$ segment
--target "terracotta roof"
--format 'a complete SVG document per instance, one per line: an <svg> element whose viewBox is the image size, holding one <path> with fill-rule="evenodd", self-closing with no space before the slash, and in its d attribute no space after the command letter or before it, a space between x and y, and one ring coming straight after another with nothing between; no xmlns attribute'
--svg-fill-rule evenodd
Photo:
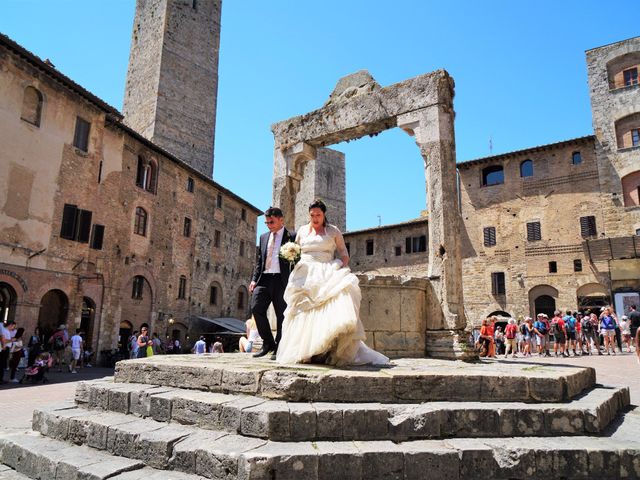
<svg viewBox="0 0 640 480"><path fill-rule="evenodd" d="M458 169L462 169L479 164L491 162L504 159L509 157L553 149L573 144L580 144L595 140L595 135L589 135L587 136L579 137L554 143L536 146L524 149L491 156L468 160L457 163Z"/></svg>
<svg viewBox="0 0 640 480"><path fill-rule="evenodd" d="M376 227L359 230L353 231L348 231L344 233L345 236L353 234L357 234L369 232L373 232L387 230L401 227L405 226L409 226L413 224L428 223L428 216L423 216L403 222L398 223L394 224L384 225Z"/></svg>

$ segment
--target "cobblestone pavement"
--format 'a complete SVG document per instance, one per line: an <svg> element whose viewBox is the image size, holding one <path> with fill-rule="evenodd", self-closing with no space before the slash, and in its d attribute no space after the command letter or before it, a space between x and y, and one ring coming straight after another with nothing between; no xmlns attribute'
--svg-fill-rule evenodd
<svg viewBox="0 0 640 480"><path fill-rule="evenodd" d="M627 386L630 388L631 401L632 405L640 406L640 364L635 353L621 353L617 351L615 356L597 355L572 356L568 358L556 357L554 356L541 358L536 355L527 358L519 357L512 361L511 356L505 360L503 355L498 356L498 362L509 362L545 364L550 364L555 366L564 364L575 366L586 366L595 368L596 372L596 382L602 384L620 386Z"/></svg>
<svg viewBox="0 0 640 480"><path fill-rule="evenodd" d="M38 385L10 383L0 385L0 409L3 413L0 431L16 431L29 430L31 426L32 411L37 407L59 403L65 400L73 398L77 382L81 380L95 379L113 375L113 369L105 368L85 368L80 370L78 374L73 374L66 372L51 371L47 374L48 382ZM23 371L19 371L16 376L18 379L22 378ZM5 379L7 379L9 372L5 372Z"/></svg>

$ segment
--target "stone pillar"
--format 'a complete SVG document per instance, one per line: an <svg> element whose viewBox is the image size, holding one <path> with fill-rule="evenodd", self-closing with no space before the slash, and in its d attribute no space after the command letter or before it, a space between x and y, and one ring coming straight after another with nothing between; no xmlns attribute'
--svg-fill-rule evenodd
<svg viewBox="0 0 640 480"><path fill-rule="evenodd" d="M302 181L303 163L310 160L315 160L317 155L316 148L306 143L298 143L288 148L282 149L276 146L274 153L273 193L272 206L281 208L284 212L285 224L288 228L295 228L296 210L296 202L297 196L300 190L300 182Z"/></svg>
<svg viewBox="0 0 640 480"><path fill-rule="evenodd" d="M428 356L451 358L467 358L465 329L467 325L463 310L462 269L459 240L461 221L457 189L457 178L455 154L454 117L452 102L446 102L398 116L398 126L414 137L424 159L429 217L428 227L429 231L428 243L429 255L428 277L433 289L432 301L427 306L426 352Z"/></svg>

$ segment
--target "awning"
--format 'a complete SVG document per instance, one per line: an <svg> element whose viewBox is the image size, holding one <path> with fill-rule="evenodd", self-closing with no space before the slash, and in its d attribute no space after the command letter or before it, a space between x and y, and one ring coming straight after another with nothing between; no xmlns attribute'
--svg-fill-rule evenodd
<svg viewBox="0 0 640 480"><path fill-rule="evenodd" d="M209 333L221 333L242 334L246 334L246 328L245 321L230 317L209 318L201 316L194 316L192 320L193 329L200 331L204 334Z"/></svg>

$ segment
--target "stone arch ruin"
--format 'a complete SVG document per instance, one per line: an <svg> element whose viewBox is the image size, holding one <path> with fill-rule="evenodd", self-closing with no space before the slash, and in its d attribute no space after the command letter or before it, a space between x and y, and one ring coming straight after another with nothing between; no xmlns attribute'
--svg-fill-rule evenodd
<svg viewBox="0 0 640 480"><path fill-rule="evenodd" d="M462 295L462 273L459 242L459 235L461 223L457 193L453 100L454 94L454 81L445 70L437 70L382 88L367 71L361 71L340 79L329 99L322 108L272 125L275 142L273 189L273 204L282 207L288 225L300 225L307 214L301 188L304 181L306 163L320 161L329 149L323 147L376 134L388 129L399 127L414 138L424 160L427 198L429 209L428 238L429 262L426 277L429 281L429 299L426 306L426 344L424 350L427 355L449 357L462 355L457 339L466 327Z"/></svg>

